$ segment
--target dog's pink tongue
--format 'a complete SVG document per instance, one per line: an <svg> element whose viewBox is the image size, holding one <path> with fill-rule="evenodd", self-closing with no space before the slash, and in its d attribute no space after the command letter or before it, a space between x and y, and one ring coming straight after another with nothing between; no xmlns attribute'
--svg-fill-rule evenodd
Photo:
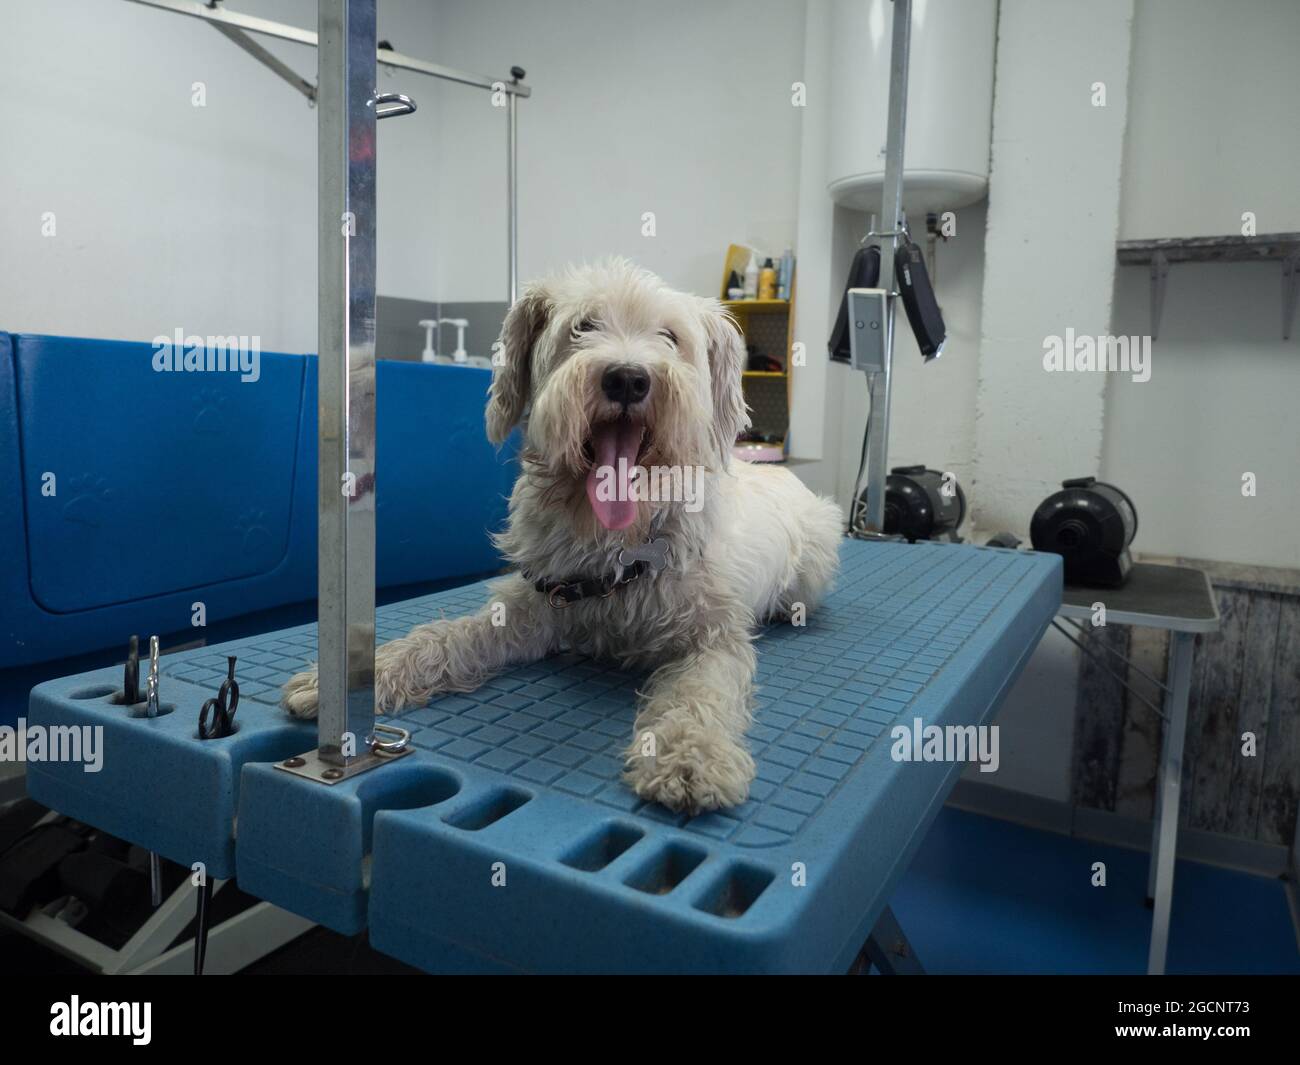
<svg viewBox="0 0 1300 1065"><path fill-rule="evenodd" d="M622 530L634 523L636 516L636 502L632 497L630 482L641 442L642 428L629 420L621 419L598 425L593 432L592 443L595 462L588 476L586 485L588 498L597 519L608 530Z"/></svg>

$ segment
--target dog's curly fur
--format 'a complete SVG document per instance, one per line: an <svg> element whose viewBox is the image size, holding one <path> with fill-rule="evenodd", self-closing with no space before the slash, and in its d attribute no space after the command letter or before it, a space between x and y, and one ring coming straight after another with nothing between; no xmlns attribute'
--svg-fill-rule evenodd
<svg viewBox="0 0 1300 1065"><path fill-rule="evenodd" d="M651 668L626 757L626 780L639 796L692 813L743 802L756 769L743 739L750 722L755 655L752 642L758 623L814 607L834 576L843 521L834 502L816 497L787 470L731 461L731 443L749 421L740 386L745 350L734 324L717 301L676 292L623 259L565 271L530 286L505 319L487 410L488 436L497 444L523 423L522 468L510 501L508 526L496 543L518 571L491 584L489 603L475 616L430 622L376 651L376 701L382 712L422 705L436 693L473 690L499 670L569 648L632 668ZM601 378L611 366L638 366L650 375L649 394L630 408L645 432L637 465L701 468L701 505L688 508L682 501L638 502L632 525L617 531L601 525L586 492L593 426L630 413L602 393ZM585 599L556 609L533 582L619 575L619 549L642 544L652 535L669 541L670 566L620 587L606 598ZM318 705L315 670L295 676L284 688L284 706L297 717L314 717Z"/></svg>

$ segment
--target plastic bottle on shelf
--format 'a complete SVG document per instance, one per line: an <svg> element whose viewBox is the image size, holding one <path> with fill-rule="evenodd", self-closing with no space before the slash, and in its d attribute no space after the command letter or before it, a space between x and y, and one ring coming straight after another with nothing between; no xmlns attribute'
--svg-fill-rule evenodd
<svg viewBox="0 0 1300 1065"><path fill-rule="evenodd" d="M760 272L757 253L752 254L744 275L743 286L744 293L743 298L747 300L756 299Z"/></svg>

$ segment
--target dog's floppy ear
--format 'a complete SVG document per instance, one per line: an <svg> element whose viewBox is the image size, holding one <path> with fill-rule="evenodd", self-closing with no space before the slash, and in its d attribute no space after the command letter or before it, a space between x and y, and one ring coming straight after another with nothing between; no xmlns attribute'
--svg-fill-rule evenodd
<svg viewBox="0 0 1300 1065"><path fill-rule="evenodd" d="M723 467L727 464L737 435L751 424L742 391L742 376L745 360L745 348L743 339L733 318L713 299L702 300L701 315L705 328L713 409L713 434Z"/></svg>
<svg viewBox="0 0 1300 1065"><path fill-rule="evenodd" d="M494 359L493 375L486 412L487 436L492 443L501 444L520 420L530 394L532 350L538 336L546 325L550 303L547 292L540 284L529 287L506 315Z"/></svg>

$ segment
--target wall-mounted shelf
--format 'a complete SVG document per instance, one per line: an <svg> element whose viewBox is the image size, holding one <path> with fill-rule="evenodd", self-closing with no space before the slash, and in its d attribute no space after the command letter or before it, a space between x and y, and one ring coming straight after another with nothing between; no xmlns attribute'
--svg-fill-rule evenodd
<svg viewBox="0 0 1300 1065"><path fill-rule="evenodd" d="M777 311L789 309L790 301L783 299L745 299L733 300L725 299L721 301L724 307L732 311Z"/></svg>
<svg viewBox="0 0 1300 1065"><path fill-rule="evenodd" d="M1117 244L1117 259L1120 265L1149 265L1151 285L1151 328L1153 341L1158 333L1169 267L1174 262L1248 262L1277 261L1282 263L1282 335L1284 340L1290 339L1300 281L1300 233L1280 233L1251 236L1219 236L1122 241Z"/></svg>

